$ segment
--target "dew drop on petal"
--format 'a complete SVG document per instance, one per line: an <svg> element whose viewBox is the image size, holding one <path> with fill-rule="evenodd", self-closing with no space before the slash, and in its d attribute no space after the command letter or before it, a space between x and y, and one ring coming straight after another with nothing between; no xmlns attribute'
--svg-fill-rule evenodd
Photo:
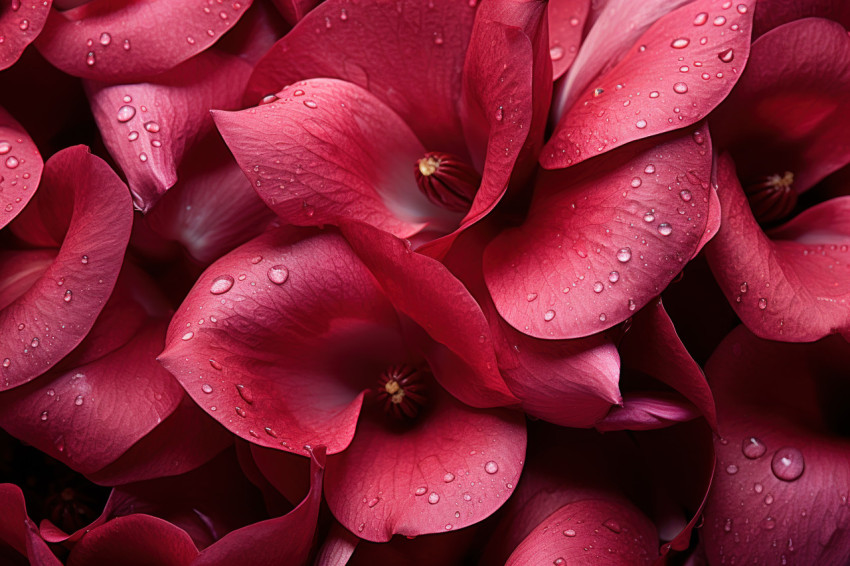
<svg viewBox="0 0 850 566"><path fill-rule="evenodd" d="M494 461L489 461L484 465L485 472L492 475L492 474L496 474L498 472L499 468L498 464Z"/></svg>
<svg viewBox="0 0 850 566"><path fill-rule="evenodd" d="M102 46L106 46L110 45L112 39L110 34L106 32L103 32L100 37L99 41Z"/></svg>
<svg viewBox="0 0 850 566"><path fill-rule="evenodd" d="M630 183L631 187L636 188L640 187L642 183L642 179L638 177L634 177L631 181Z"/></svg>
<svg viewBox="0 0 850 566"><path fill-rule="evenodd" d="M664 236L669 236L673 230L672 226L668 223L660 223L657 228L658 233Z"/></svg>
<svg viewBox="0 0 850 566"><path fill-rule="evenodd" d="M645 173L647 174L651 174L655 173L656 170L654 165L652 164L648 164L644 170Z"/></svg>
<svg viewBox="0 0 850 566"><path fill-rule="evenodd" d="M444 475L443 480L444 482L448 483L452 482L455 478L454 474L450 472L448 472Z"/></svg>
<svg viewBox="0 0 850 566"><path fill-rule="evenodd" d="M71 302L71 301L73 297L73 292L70 290L66 290L63 297L63 301L67 303Z"/></svg>
<svg viewBox="0 0 850 566"><path fill-rule="evenodd" d="M193 338L194 337L194 333L190 331L190 332L185 333L182 337L182 340L187 341Z"/></svg>
<svg viewBox="0 0 850 566"><path fill-rule="evenodd" d="M307 100L303 102L304 106L305 106L312 109L317 109L318 105L315 101L309 100Z"/></svg>
<svg viewBox="0 0 850 566"><path fill-rule="evenodd" d="M767 307L767 300L764 298L760 298L758 301L758 308L761 310L765 310Z"/></svg>
<svg viewBox="0 0 850 566"><path fill-rule="evenodd" d="M128 105L124 105L119 108L117 115L117 120L123 123L128 121L134 117L136 112L135 107Z"/></svg>
<svg viewBox="0 0 850 566"><path fill-rule="evenodd" d="M673 85L673 91L679 94L684 94L688 92L688 87L686 83L682 82L678 82Z"/></svg>
<svg viewBox="0 0 850 566"><path fill-rule="evenodd" d="M701 26L705 24L708 20L709 15L705 12L701 12L696 15L696 16L693 23L695 26Z"/></svg>
<svg viewBox="0 0 850 566"><path fill-rule="evenodd" d="M268 269L267 275L268 279L273 283L277 285L281 285L286 282L289 276L288 270L285 266L281 265L276 265Z"/></svg>
<svg viewBox="0 0 850 566"><path fill-rule="evenodd" d="M548 322L554 319L556 315L555 311L550 309L545 312L543 316L544 320L544 321Z"/></svg>
<svg viewBox="0 0 850 566"><path fill-rule="evenodd" d="M733 61L734 57L734 51L731 47L727 49L722 51L718 53L718 57L722 62L727 63Z"/></svg>
<svg viewBox="0 0 850 566"><path fill-rule="evenodd" d="M622 263L626 263L630 260L632 255L630 248L621 248L617 253L617 260Z"/></svg>
<svg viewBox="0 0 850 566"><path fill-rule="evenodd" d="M804 458L801 452L795 448L791 447L785 447L780 449L775 453L771 463L771 469L774 475L780 480L790 482L796 480L802 475L805 468L805 463Z"/></svg>
<svg viewBox="0 0 850 566"><path fill-rule="evenodd" d="M421 487L417 487L414 493L416 496L420 496L424 495L427 491L427 487L423 486L419 486Z"/></svg>
<svg viewBox="0 0 850 566"><path fill-rule="evenodd" d="M575 537L577 533L576 532L574 529L568 529L563 531L563 535L569 537Z"/></svg>
<svg viewBox="0 0 850 566"><path fill-rule="evenodd" d="M229 275L222 275L213 280L210 289L210 293L214 295L218 295L223 294L229 291L233 286L235 282L233 278Z"/></svg>
<svg viewBox="0 0 850 566"><path fill-rule="evenodd" d="M74 401L75 406L79 406L83 405L84 401L84 397L81 395L77 395Z"/></svg>
<svg viewBox="0 0 850 566"><path fill-rule="evenodd" d="M10 169L14 169L18 167L20 163L18 159L14 156L10 156L6 159L5 163L6 167Z"/></svg>
<svg viewBox="0 0 850 566"><path fill-rule="evenodd" d="M757 437L750 437L743 440L742 445L742 452L745 457L749 459L757 459L764 455L767 449L765 445Z"/></svg>
<svg viewBox="0 0 850 566"><path fill-rule="evenodd" d="M676 49L680 49L684 48L688 46L690 42L689 39L685 38L677 38L671 43L671 47L672 47Z"/></svg>
<svg viewBox="0 0 850 566"><path fill-rule="evenodd" d="M211 394L213 391L213 387L210 385L206 383L202 385L201 390L206 394Z"/></svg>
<svg viewBox="0 0 850 566"><path fill-rule="evenodd" d="M152 133L157 133L161 130L159 124L153 121L149 121L144 124L144 129L149 132Z"/></svg>
<svg viewBox="0 0 850 566"><path fill-rule="evenodd" d="M4 155L10 152L12 147L10 143L5 141L1 141L3 142L0 142L0 155Z"/></svg>
<svg viewBox="0 0 850 566"><path fill-rule="evenodd" d="M437 504L440 500L440 495L435 492L431 492L428 497L428 500L429 504Z"/></svg>
<svg viewBox="0 0 850 566"><path fill-rule="evenodd" d="M600 281L596 281L593 285L593 290L596 294L601 293L604 289L604 284Z"/></svg>
<svg viewBox="0 0 850 566"><path fill-rule="evenodd" d="M635 125L638 129L642 129L646 128L647 124L646 120L640 119L642 120L638 120Z"/></svg>
<svg viewBox="0 0 850 566"><path fill-rule="evenodd" d="M608 278L609 282L614 283L615 283L619 280L620 276L619 272L617 271L611 271L609 274Z"/></svg>

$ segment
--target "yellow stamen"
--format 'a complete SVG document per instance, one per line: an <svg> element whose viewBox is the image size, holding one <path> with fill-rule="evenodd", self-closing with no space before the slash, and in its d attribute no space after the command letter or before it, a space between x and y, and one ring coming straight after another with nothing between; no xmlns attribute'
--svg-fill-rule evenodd
<svg viewBox="0 0 850 566"><path fill-rule="evenodd" d="M792 185L794 181L794 175L791 171L787 171L781 176L778 174L773 175L768 178L768 184L778 189L789 189Z"/></svg>
<svg viewBox="0 0 850 566"><path fill-rule="evenodd" d="M422 158L418 162L418 167L421 174L426 177L431 175L435 173L439 167L440 161L431 156Z"/></svg>

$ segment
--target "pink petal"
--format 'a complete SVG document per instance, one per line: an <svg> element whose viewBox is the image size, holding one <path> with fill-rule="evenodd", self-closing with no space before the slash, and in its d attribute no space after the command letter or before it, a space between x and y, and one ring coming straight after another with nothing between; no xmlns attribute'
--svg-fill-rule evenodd
<svg viewBox="0 0 850 566"><path fill-rule="evenodd" d="M294 26L297 22L304 18L308 13L320 3L320 0L273 0L274 5L289 24Z"/></svg>
<svg viewBox="0 0 850 566"><path fill-rule="evenodd" d="M614 502L602 500L586 500L565 505L548 517L519 545L506 563L511 566L530 564L552 564L559 565L586 563L629 566L639 564L650 564L656 557L657 532L653 524L636 508L626 502Z"/></svg>
<svg viewBox="0 0 850 566"><path fill-rule="evenodd" d="M286 34L291 28L270 2L259 2L252 5L239 22L216 46L216 48L238 56L253 66L272 48L276 41Z"/></svg>
<svg viewBox="0 0 850 566"><path fill-rule="evenodd" d="M356 437L346 451L329 459L325 487L326 498L333 514L344 526L361 538L377 542L386 542L395 534L410 536L454 530L479 522L497 510L510 495L519 478L525 453L525 426L522 414L498 410L483 411L469 408L436 387L432 390L430 410L420 415L415 427L401 430L364 415L359 424Z"/></svg>
<svg viewBox="0 0 850 566"><path fill-rule="evenodd" d="M549 31L550 55L553 66L553 79L556 80L565 74L575 59L582 39L582 33L591 3L587 0L554 0L549 2Z"/></svg>
<svg viewBox="0 0 850 566"><path fill-rule="evenodd" d="M313 225L336 224L347 219L363 221L400 236L411 236L433 218L447 223L451 217L448 213L431 204L417 187L413 170L416 161L425 155L425 150L405 123L389 108L367 91L353 84L331 79L317 79L298 83L278 93L273 103L233 113L215 112L216 125L245 173L260 196L281 218L295 225Z"/></svg>
<svg viewBox="0 0 850 566"><path fill-rule="evenodd" d="M255 104L264 96L280 91L283 86L305 79L323 77L344 79L366 89L396 112L428 149L464 156L463 134L456 107L461 87L460 76L476 10L465 2L441 0L425 3L407 0L391 6L374 0L366 0L356 3L345 0L331 0L324 2L309 13L256 66L246 96L249 104ZM423 75L427 72L427 87L423 89Z"/></svg>
<svg viewBox="0 0 850 566"><path fill-rule="evenodd" d="M759 0L758 7L754 16L753 27L753 37L757 38L774 28L794 20L812 17L820 17L832 19L841 23L846 27L850 24L850 6L842 0L809 0L805 2L788 2L784 0Z"/></svg>
<svg viewBox="0 0 850 566"><path fill-rule="evenodd" d="M415 253L399 239L363 224L345 224L343 233L359 257L375 277L389 300L397 310L409 317L430 336L430 340L422 340L420 344L438 382L455 397L472 407L492 407L513 405L516 401L498 371L489 325L479 305L460 281L441 263L424 255Z"/></svg>
<svg viewBox="0 0 850 566"><path fill-rule="evenodd" d="M643 144L633 145L566 173L554 173L540 176L528 217L522 226L503 232L489 245L484 254L484 272L488 287L501 316L519 331L538 338L554 339L587 336L622 322L659 293L697 252L708 223L711 153L704 126Z"/></svg>
<svg viewBox="0 0 850 566"><path fill-rule="evenodd" d="M5 226L26 206L38 187L43 167L43 161L36 146L18 122L0 106L0 166L0 224L0 228Z"/></svg>
<svg viewBox="0 0 850 566"><path fill-rule="evenodd" d="M739 563L758 563L843 564L850 553L850 515L847 504L850 481L850 447L844 435L847 415L842 403L847 391L847 369L850 359L847 342L838 337L812 344L790 345L758 339L741 326L729 335L707 363L706 372L717 395L722 439L715 442L718 455L718 470L705 513L705 526L702 531L709 562L719 562L721 556Z"/></svg>
<svg viewBox="0 0 850 566"><path fill-rule="evenodd" d="M243 0L214 6L203 3L189 3L178 0L161 1L157 0L95 0L66 11L53 10L37 43L37 47L47 60L66 73L83 78L113 82L128 82L146 79L167 71L206 49L235 24L253 1Z"/></svg>
<svg viewBox="0 0 850 566"><path fill-rule="evenodd" d="M41 32L50 12L52 0L14 0L9 7L0 12L0 35L4 40L0 45L0 71L13 65L20 57L24 50Z"/></svg>
<svg viewBox="0 0 850 566"><path fill-rule="evenodd" d="M646 32L614 68L591 82L581 93L560 121L541 155L541 164L547 168L563 168L632 141L694 124L704 117L728 95L734 85L749 54L752 7L742 3L736 8L716 0L697 0L661 18ZM707 20L699 26L703 19L700 14L707 14Z"/></svg>
<svg viewBox="0 0 850 566"><path fill-rule="evenodd" d="M47 161L37 197L15 221L26 227L31 223L49 225L53 238L62 245L54 260L28 290L0 312L0 351L4 357L0 390L12 388L27 382L54 365L79 344L89 331L112 290L120 269L132 222L132 212L125 186L108 166L80 145L57 153Z"/></svg>
<svg viewBox="0 0 850 566"><path fill-rule="evenodd" d="M467 564L475 551L476 535L480 534L481 529L477 525L459 530L409 538L396 535L389 543L374 543L361 540L357 545L356 551L347 563L350 566L365 566L403 564L407 566L432 566L436 564Z"/></svg>
<svg viewBox="0 0 850 566"><path fill-rule="evenodd" d="M67 372L49 374L0 396L0 425L11 434L57 459L83 474L93 473L113 462L175 410L182 397L182 389L154 359L161 349L166 325L162 322L146 325L130 343L98 360ZM103 418L111 413L115 418Z"/></svg>
<svg viewBox="0 0 850 566"><path fill-rule="evenodd" d="M805 211L786 224L765 234L754 219L729 157L723 155L718 164L718 192L725 215L719 234L706 248L706 256L714 274L729 303L750 330L763 338L795 342L816 340L829 334L850 328L850 311L846 305L850 295L850 281L846 276L847 249L850 244L850 196L830 200Z"/></svg>
<svg viewBox="0 0 850 566"><path fill-rule="evenodd" d="M208 264L248 240L258 235L271 223L275 216L259 198L227 149L217 135L212 135L194 147L184 160L179 171L178 182L145 217L151 228L162 237L179 242L195 260L202 264Z"/></svg>
<svg viewBox="0 0 850 566"><path fill-rule="evenodd" d="M611 411L605 418L595 425L596 429L602 432L608 432L622 430L651 430L668 427L677 423L690 421L702 415L689 401L682 399L680 395L665 392L649 391L623 394L623 407L613 407Z"/></svg>
<svg viewBox="0 0 850 566"><path fill-rule="evenodd" d="M304 234L281 230L262 235L215 262L199 279L170 324L166 350L159 359L199 405L233 434L259 445L303 454L304 446L326 444L330 453L342 451L352 439L365 389L376 387L381 372L388 366L407 359L395 311L379 291L370 273L363 267L341 237L329 233L301 239Z"/></svg>
<svg viewBox="0 0 850 566"><path fill-rule="evenodd" d="M67 566L107 566L117 564L132 566L141 566L155 564L162 566L187 566L199 555L196 547L186 532L166 521L149 515L136 514L125 517L120 517L113 520L87 534L74 548L68 559Z"/></svg>
<svg viewBox="0 0 850 566"><path fill-rule="evenodd" d="M213 566L221 564L236 564L248 558L252 564L275 566L281 563L282 557L294 564L307 564L316 529L322 497L322 486L325 462L325 447L318 447L312 452L310 492L300 505L287 515L252 524L230 533L203 551L193 564Z"/></svg>
<svg viewBox="0 0 850 566"><path fill-rule="evenodd" d="M727 150L733 155L743 186L759 183L769 176L789 171L794 175L792 189L799 194L850 162L850 151L847 144L847 116L850 112L850 39L844 27L832 21L812 18L789 23L769 32L754 42L747 70L742 76L738 86L712 117L712 131L717 147Z"/></svg>
<svg viewBox="0 0 850 566"><path fill-rule="evenodd" d="M37 566L60 566L60 562L53 554L39 534L37 528L28 517L23 493L17 485L3 482L0 486L0 507L5 511L0 517L0 558L8 559L12 558L3 547L7 545L12 548L11 555L21 555L21 563L28 563Z"/></svg>
<svg viewBox="0 0 850 566"><path fill-rule="evenodd" d="M338 522L334 521L329 532L324 541L319 551L315 561L316 566L344 566L350 562L351 557L358 545L361 539L340 525Z"/></svg>
<svg viewBox="0 0 850 566"><path fill-rule="evenodd" d="M210 51L147 83L111 85L92 81L85 83L93 112L105 144L128 178L136 207L145 212L177 181L177 166L191 146L214 127L209 114L209 108L234 108L238 104L250 67L239 59Z"/></svg>

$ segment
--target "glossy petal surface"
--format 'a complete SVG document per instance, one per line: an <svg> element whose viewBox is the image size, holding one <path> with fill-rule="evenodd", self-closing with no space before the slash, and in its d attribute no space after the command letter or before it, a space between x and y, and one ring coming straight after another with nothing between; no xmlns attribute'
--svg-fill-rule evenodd
<svg viewBox="0 0 850 566"><path fill-rule="evenodd" d="M0 106L0 228L6 226L26 205L35 193L40 181L43 168L42 158L36 146L18 122Z"/></svg>
<svg viewBox="0 0 850 566"><path fill-rule="evenodd" d="M4 40L0 45L0 70L8 68L18 60L24 50L40 33L51 11L52 0L15 0L0 12L0 35Z"/></svg>

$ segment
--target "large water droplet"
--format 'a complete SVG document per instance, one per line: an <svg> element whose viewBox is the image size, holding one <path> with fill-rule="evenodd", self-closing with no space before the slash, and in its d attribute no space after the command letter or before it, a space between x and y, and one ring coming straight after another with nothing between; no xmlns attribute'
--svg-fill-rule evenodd
<svg viewBox="0 0 850 566"><path fill-rule="evenodd" d="M622 263L628 262L631 258L631 252L630 248L621 248L617 253L616 258Z"/></svg>
<svg viewBox="0 0 850 566"><path fill-rule="evenodd" d="M35 348L39 346L40 342L38 337L33 337L31 343L30 342L31 347Z"/></svg>
<svg viewBox="0 0 850 566"><path fill-rule="evenodd" d="M440 495L435 492L431 492L428 497L428 500L429 504L437 504L440 500Z"/></svg>
<svg viewBox="0 0 850 566"><path fill-rule="evenodd" d="M611 531L615 533L620 533L622 529L620 525L616 520L612 519L608 519L602 524Z"/></svg>
<svg viewBox="0 0 850 566"><path fill-rule="evenodd" d="M734 51L731 47L727 49L722 51L718 53L718 57L722 62L727 63L733 61L734 57Z"/></svg>
<svg viewBox="0 0 850 566"><path fill-rule="evenodd" d="M636 122L635 125L638 129L643 129L647 127L647 123L646 120L641 119Z"/></svg>
<svg viewBox="0 0 850 566"><path fill-rule="evenodd" d="M688 46L690 41L686 38L677 38L671 43L671 47L675 48L676 49L680 49L684 48Z"/></svg>
<svg viewBox="0 0 850 566"><path fill-rule="evenodd" d="M73 294L71 290L66 290L63 297L63 301L67 303L71 302L72 298L73 298Z"/></svg>
<svg viewBox="0 0 850 566"><path fill-rule="evenodd" d="M576 532L574 529L568 529L563 531L563 535L569 537L575 537L577 533Z"/></svg>
<svg viewBox="0 0 850 566"><path fill-rule="evenodd" d="M317 109L318 105L315 101L309 100L307 100L302 103L307 107L313 109Z"/></svg>
<svg viewBox="0 0 850 566"><path fill-rule="evenodd" d="M5 141L1 141L3 142L0 142L0 155L4 155L10 152L12 147L10 143Z"/></svg>
<svg viewBox="0 0 850 566"><path fill-rule="evenodd" d="M555 311L550 309L545 312L543 316L544 320L544 321L548 322L554 319L556 315Z"/></svg>
<svg viewBox="0 0 850 566"><path fill-rule="evenodd" d="M684 94L688 92L688 87L686 83L682 82L678 82L673 85L673 91L679 94Z"/></svg>
<svg viewBox="0 0 850 566"><path fill-rule="evenodd" d="M805 468L804 458L801 452L795 448L789 447L780 448L775 454L771 462L771 470L778 479L789 482L798 479L802 474Z"/></svg>
<svg viewBox="0 0 850 566"><path fill-rule="evenodd" d="M110 45L112 39L110 34L106 32L103 32L100 37L99 41L102 46L106 46Z"/></svg>
<svg viewBox="0 0 850 566"><path fill-rule="evenodd" d="M701 26L705 24L708 20L709 15L705 12L701 12L696 15L696 16L693 23L695 26Z"/></svg>
<svg viewBox="0 0 850 566"><path fill-rule="evenodd" d="M210 385L206 383L202 385L201 389L205 394L209 394L213 393L213 387Z"/></svg>
<svg viewBox="0 0 850 566"><path fill-rule="evenodd" d="M6 368L10 367L11 364L11 360L9 358L5 358L2 363L2 365L5 369Z"/></svg>
<svg viewBox="0 0 850 566"><path fill-rule="evenodd" d="M767 448L757 437L750 437L742 441L742 452L747 459L755 459L759 458L765 454Z"/></svg>
<svg viewBox="0 0 850 566"><path fill-rule="evenodd" d="M5 163L6 167L10 169L14 169L18 167L20 163L18 159L14 156L10 156L6 159Z"/></svg>
<svg viewBox="0 0 850 566"><path fill-rule="evenodd" d="M149 132L152 133L157 133L161 130L159 124L153 121L149 121L144 124L144 129Z"/></svg>
<svg viewBox="0 0 850 566"><path fill-rule="evenodd" d="M288 270L285 266L281 265L276 265L268 269L267 275L268 279L273 283L277 285L281 285L286 282L289 276Z"/></svg>
<svg viewBox="0 0 850 566"><path fill-rule="evenodd" d="M494 461L489 461L484 465L485 472L492 475L492 474L496 474L498 472L499 468L498 464Z"/></svg>
<svg viewBox="0 0 850 566"><path fill-rule="evenodd" d="M251 390L242 384L238 384L236 387L239 394L247 404L251 405L255 402Z"/></svg>
<svg viewBox="0 0 850 566"><path fill-rule="evenodd" d="M615 283L619 280L620 276L619 272L617 271L611 271L609 274L608 278L609 282L614 283Z"/></svg>
<svg viewBox="0 0 850 566"><path fill-rule="evenodd" d="M550 48L550 57L553 61L557 61L563 58L565 54L565 51L563 47L559 45L555 45Z"/></svg>
<svg viewBox="0 0 850 566"><path fill-rule="evenodd" d="M658 233L664 236L669 236L673 230L672 226L668 223L660 223L657 228Z"/></svg>
<svg viewBox="0 0 850 566"><path fill-rule="evenodd" d="M454 481L455 477L454 473L448 472L444 475L443 480L444 482L449 483L453 481Z"/></svg>
<svg viewBox="0 0 850 566"><path fill-rule="evenodd" d="M593 290L596 294L601 293L604 289L604 284L600 281L596 281L593 285Z"/></svg>
<svg viewBox="0 0 850 566"><path fill-rule="evenodd" d="M417 487L414 493L416 496L420 496L424 495L427 491L427 487L423 486L419 486L421 487Z"/></svg>
<svg viewBox="0 0 850 566"><path fill-rule="evenodd" d="M765 310L767 307L767 300L764 298L760 298L758 301L758 308L761 310Z"/></svg>
<svg viewBox="0 0 850 566"><path fill-rule="evenodd" d="M235 282L233 278L229 275L222 275L213 280L210 289L210 293L216 295L224 294L230 290L233 286Z"/></svg>

